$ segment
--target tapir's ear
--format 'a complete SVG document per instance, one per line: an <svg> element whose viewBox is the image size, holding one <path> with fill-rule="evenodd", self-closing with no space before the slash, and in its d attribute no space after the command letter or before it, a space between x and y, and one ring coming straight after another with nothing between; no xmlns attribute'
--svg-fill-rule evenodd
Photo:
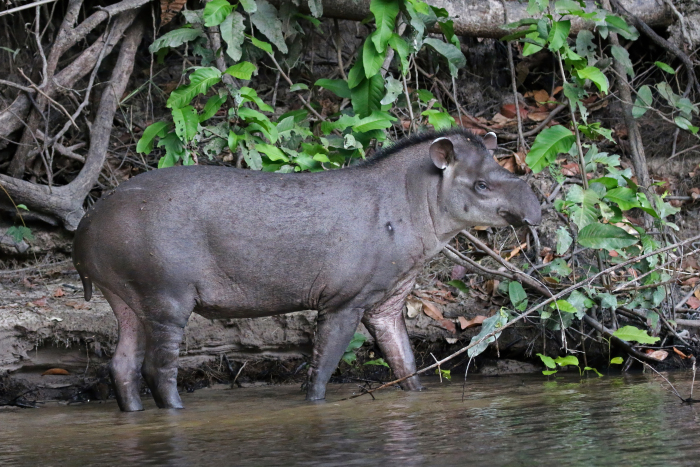
<svg viewBox="0 0 700 467"><path fill-rule="evenodd" d="M446 137L441 137L434 140L430 147L430 155L434 165L440 169L444 169L454 161L454 148L452 142Z"/></svg>
<svg viewBox="0 0 700 467"><path fill-rule="evenodd" d="M482 138L485 146L487 150L493 151L497 149L497 137L495 133L491 132L489 132Z"/></svg>

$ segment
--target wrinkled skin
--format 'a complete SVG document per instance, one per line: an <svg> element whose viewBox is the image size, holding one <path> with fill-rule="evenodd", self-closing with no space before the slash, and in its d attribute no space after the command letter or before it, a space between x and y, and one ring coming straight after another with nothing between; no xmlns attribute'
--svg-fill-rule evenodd
<svg viewBox="0 0 700 467"><path fill-rule="evenodd" d="M326 385L361 320L366 325L397 378L414 373L416 368L402 313L405 299L425 262L440 251L461 229L476 225L538 224L540 217L540 204L527 184L497 165L487 149L496 148L495 135L489 134L483 140L468 133L454 132L441 135L424 135L398 145L383 155L353 168L316 173L280 174L207 166L179 167L149 172L129 180L95 204L81 221L74 240L74 263L81 276L88 301L94 284L99 287L112 307L119 323L119 341L109 368L122 411L143 410L138 391L142 374L160 408L182 408L176 385L178 352L184 328L192 311L212 319L268 316L309 309L319 310L318 325L310 369L307 400L324 399ZM402 382L404 390L421 390L418 376Z"/></svg>

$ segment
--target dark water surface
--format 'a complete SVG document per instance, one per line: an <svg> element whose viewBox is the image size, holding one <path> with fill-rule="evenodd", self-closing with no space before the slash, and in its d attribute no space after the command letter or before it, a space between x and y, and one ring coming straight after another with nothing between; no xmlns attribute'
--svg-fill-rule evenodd
<svg viewBox="0 0 700 467"><path fill-rule="evenodd" d="M122 414L114 401L73 405L47 404L40 409L0 410L0 465L173 465L177 466L280 465L398 465L402 466L435 465L700 465L700 405L685 405L663 387L659 379L644 375L609 376L582 380L570 375L552 380L537 375L482 378L470 375L463 403L461 382L443 383L430 379L426 393L406 393L393 389L381 391L374 402L369 396L339 402L358 388L353 385L330 385L326 403L306 403L297 386L275 386L240 389L206 389L182 396L186 410L159 410L148 400L145 412ZM686 398L689 390L690 375L681 373L667 375Z"/></svg>

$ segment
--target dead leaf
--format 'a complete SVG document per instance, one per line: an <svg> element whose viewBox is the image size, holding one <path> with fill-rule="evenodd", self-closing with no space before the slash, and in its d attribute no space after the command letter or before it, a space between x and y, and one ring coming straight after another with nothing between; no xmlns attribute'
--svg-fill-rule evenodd
<svg viewBox="0 0 700 467"><path fill-rule="evenodd" d="M560 282L555 278L550 276L542 278L544 281L550 284L557 284Z"/></svg>
<svg viewBox="0 0 700 467"><path fill-rule="evenodd" d="M700 300L694 296L692 296L687 300L686 304L691 308L694 309L698 309L700 306Z"/></svg>
<svg viewBox="0 0 700 467"><path fill-rule="evenodd" d="M501 126L501 127L509 123L513 122L513 119L508 118L505 116L499 113L497 113L492 119L492 121L496 124Z"/></svg>
<svg viewBox="0 0 700 467"><path fill-rule="evenodd" d="M534 122L541 122L545 120L549 117L549 113L548 111L544 111L544 112L539 111L537 112L532 112L527 115L528 119Z"/></svg>
<svg viewBox="0 0 700 467"><path fill-rule="evenodd" d="M43 374L42 372L42 376L47 375L68 375L70 374L67 370L59 368L52 368L48 370L46 370Z"/></svg>
<svg viewBox="0 0 700 467"><path fill-rule="evenodd" d="M422 311L423 307L422 301L413 297L409 297L406 301L407 311L407 317L413 319Z"/></svg>
<svg viewBox="0 0 700 467"><path fill-rule="evenodd" d="M455 264L452 269L451 274L450 276L452 280L457 280L461 279L466 275L467 271L465 267L460 265Z"/></svg>
<svg viewBox="0 0 700 467"><path fill-rule="evenodd" d="M23 285L28 288L32 288L36 286L30 282L27 278L24 278L23 281Z"/></svg>
<svg viewBox="0 0 700 467"><path fill-rule="evenodd" d="M484 290L487 294L492 295L494 294L497 289L500 282L499 280L494 279L490 279L484 282Z"/></svg>
<svg viewBox="0 0 700 467"><path fill-rule="evenodd" d="M518 174L526 174L531 172L531 169L527 165L525 161L526 160L526 156L525 152L515 152L514 155Z"/></svg>
<svg viewBox="0 0 700 467"><path fill-rule="evenodd" d="M668 352L663 350L656 350L648 349L645 353L651 358L661 361L665 360L668 356Z"/></svg>
<svg viewBox="0 0 700 467"><path fill-rule="evenodd" d="M31 302L29 302L35 306L41 307L45 307L47 306L47 302L46 297L43 297L41 298Z"/></svg>
<svg viewBox="0 0 700 467"><path fill-rule="evenodd" d="M522 243L522 244L513 249L504 259L507 261L519 255L520 251L526 248L527 247L527 243Z"/></svg>
<svg viewBox="0 0 700 467"><path fill-rule="evenodd" d="M186 0L160 0L161 14L161 27L166 24L170 22L182 9L186 3Z"/></svg>
<svg viewBox="0 0 700 467"><path fill-rule="evenodd" d="M538 90L533 92L533 97L537 103L543 103L549 101L550 97L548 92L544 90Z"/></svg>
<svg viewBox="0 0 700 467"><path fill-rule="evenodd" d="M428 316L435 320L439 321L444 319L444 317L437 305L428 300L420 299L423 305L423 312Z"/></svg>
<svg viewBox="0 0 700 467"><path fill-rule="evenodd" d="M695 286L700 279L698 276L693 276L681 282L681 285L688 286Z"/></svg>
<svg viewBox="0 0 700 467"><path fill-rule="evenodd" d="M507 170L512 173L516 173L516 167L515 158L513 157L507 157L498 161L499 165Z"/></svg>
<svg viewBox="0 0 700 467"><path fill-rule="evenodd" d="M553 261L554 257L554 253L550 251L550 252L547 253L543 259L543 264L547 264L552 261Z"/></svg>
<svg viewBox="0 0 700 467"><path fill-rule="evenodd" d="M482 315L478 315L471 320L467 320L464 316L459 316L458 319L462 330L481 325L486 318L486 317Z"/></svg>
<svg viewBox="0 0 700 467"><path fill-rule="evenodd" d="M447 319L440 319L439 322L440 326L447 330L453 334L456 334L456 329L455 325L451 320Z"/></svg>
<svg viewBox="0 0 700 467"><path fill-rule="evenodd" d="M700 289L696 289L693 294L696 298L700 299Z"/></svg>
<svg viewBox="0 0 700 467"><path fill-rule="evenodd" d="M90 307L86 303L82 303L74 301L69 301L64 303L66 306L70 306L77 310L82 309L89 309Z"/></svg>
<svg viewBox="0 0 700 467"><path fill-rule="evenodd" d="M556 96L557 94L563 90L563 88L562 86L558 86L556 87L555 87L552 93L552 96Z"/></svg>
<svg viewBox="0 0 700 467"><path fill-rule="evenodd" d="M474 230L481 231L485 231L489 229L489 226L476 226L471 228Z"/></svg>
<svg viewBox="0 0 700 467"><path fill-rule="evenodd" d="M53 296L56 297L61 297L65 295L65 293L61 287L59 287L54 291Z"/></svg>
<svg viewBox="0 0 700 467"><path fill-rule="evenodd" d="M574 162L570 162L561 166L561 173L566 176L575 176L580 174L580 165Z"/></svg>
<svg viewBox="0 0 700 467"><path fill-rule="evenodd" d="M501 108L500 113L507 118L511 119L516 118L516 109L515 104L504 104ZM521 118L526 118L529 112L521 105L519 108Z"/></svg>
<svg viewBox="0 0 700 467"><path fill-rule="evenodd" d="M609 250L608 252L609 256L613 257L617 257L620 255L614 250Z"/></svg>
<svg viewBox="0 0 700 467"><path fill-rule="evenodd" d="M678 355L683 359L685 359L690 358L690 357L686 355L675 347L673 347L674 352Z"/></svg>

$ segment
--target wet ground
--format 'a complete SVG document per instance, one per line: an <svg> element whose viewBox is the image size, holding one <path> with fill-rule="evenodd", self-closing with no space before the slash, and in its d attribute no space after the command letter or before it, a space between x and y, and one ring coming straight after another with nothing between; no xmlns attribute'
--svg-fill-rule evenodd
<svg viewBox="0 0 700 467"><path fill-rule="evenodd" d="M330 385L326 403L306 403L298 386L275 386L229 389L223 386L182 395L186 410L158 410L150 399L144 412L121 414L114 401L68 405L49 403L38 409L8 409L0 411L0 465L172 465L177 466L212 465L401 465L697 465L700 458L700 406L683 404L656 378L642 374L583 379L569 374L556 378L537 375L497 377L469 377L462 401L462 383L429 379L427 392L411 393L390 389L377 393L375 401L368 396L341 401L358 389L356 385ZM667 375L685 398L689 394L690 374L676 373Z"/></svg>

